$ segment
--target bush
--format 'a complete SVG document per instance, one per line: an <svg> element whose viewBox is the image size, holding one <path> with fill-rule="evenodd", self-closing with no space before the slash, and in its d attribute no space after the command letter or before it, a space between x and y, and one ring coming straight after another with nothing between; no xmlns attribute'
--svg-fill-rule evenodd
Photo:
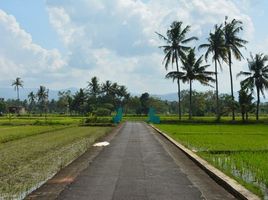
<svg viewBox="0 0 268 200"><path fill-rule="evenodd" d="M111 111L109 109L105 108L97 108L95 112L94 112L96 116L107 116L111 115Z"/></svg>
<svg viewBox="0 0 268 200"><path fill-rule="evenodd" d="M104 117L90 116L92 117L88 117L84 120L84 124L90 124L95 123L93 124L98 123L112 123L112 118L110 117Z"/></svg>

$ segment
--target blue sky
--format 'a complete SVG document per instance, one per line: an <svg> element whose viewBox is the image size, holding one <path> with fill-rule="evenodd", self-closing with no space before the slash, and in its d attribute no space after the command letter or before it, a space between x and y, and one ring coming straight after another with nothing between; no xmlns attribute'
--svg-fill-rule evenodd
<svg viewBox="0 0 268 200"><path fill-rule="evenodd" d="M101 81L108 80L116 81L127 86L132 93L148 92L162 94L176 91L176 84L164 79L166 72L161 63L163 56L162 52L156 47L161 44L154 31L164 33L173 20L180 20L192 26L192 31L189 35L195 35L200 38L199 42L191 44L197 46L204 41L208 33L215 23L221 23L227 14L230 18L236 18L242 20L244 24L244 31L240 36L250 41L244 53L245 57L249 57L249 52L257 53L262 52L268 54L268 28L266 20L268 16L268 1L264 0L187 0L142 0L79 0L75 1L67 0L0 0L0 87L9 87L12 80L19 76L25 81L25 87L37 87L42 84L52 89L62 89L72 87L85 87L88 80L93 76L98 76ZM229 80L227 67L223 65L223 70L220 75L221 86L219 91L229 93ZM234 63L234 74L246 68L246 60ZM198 90L209 90L195 82L194 87ZM235 81L235 89L239 90L239 80ZM183 88L187 89L189 85L183 85Z"/></svg>
<svg viewBox="0 0 268 200"><path fill-rule="evenodd" d="M12 15L16 17L17 21L24 30L31 34L33 42L37 43L44 47L49 49L53 48L57 48L63 50L64 50L63 46L60 41L55 31L49 22L48 14L46 8L46 2L43 0L22 0L24 1L18 0L0 0L0 9L4 10L7 13Z"/></svg>

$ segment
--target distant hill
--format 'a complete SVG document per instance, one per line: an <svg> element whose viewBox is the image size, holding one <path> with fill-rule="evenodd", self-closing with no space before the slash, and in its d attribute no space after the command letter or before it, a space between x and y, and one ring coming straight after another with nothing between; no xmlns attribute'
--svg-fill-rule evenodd
<svg viewBox="0 0 268 200"><path fill-rule="evenodd" d="M14 89L10 87L11 88L0 88L0 98L9 99L16 99L17 95L15 90ZM165 94L149 94L154 97L159 98L162 100L173 101L178 101L178 98L177 93L169 93ZM61 91L71 90L72 94L74 94L80 89L76 88L66 88L68 89L54 90L49 90L49 99L58 99L58 92ZM36 88L23 88L21 89L20 90L20 99L27 99L28 94L32 91L36 93L38 89ZM139 96L142 94L135 93L131 93L132 96ZM261 102L266 102L267 100L268 99L264 99L261 95ZM235 99L238 99L238 95L237 96L236 94Z"/></svg>
<svg viewBox="0 0 268 200"><path fill-rule="evenodd" d="M176 93L169 93L167 94L162 94L160 95L154 94L151 96L159 98L162 100L173 101L177 101L178 99L178 94Z"/></svg>
<svg viewBox="0 0 268 200"><path fill-rule="evenodd" d="M9 87L11 88L0 88L0 98L9 99L15 99L17 98L17 94L14 88ZM71 91L73 94L79 89L75 88L66 88L68 89L56 90L50 90L49 88L49 99L58 99L58 92L60 91L71 90ZM20 99L22 100L27 99L28 94L32 91L35 93L36 93L38 89L36 88L21 88L20 91Z"/></svg>
<svg viewBox="0 0 268 200"><path fill-rule="evenodd" d="M178 94L176 93L167 93L169 94L156 95L158 94L154 95L151 96L159 98L162 100L173 101L178 101ZM260 101L263 102L267 102L267 98L265 99L261 94L260 99ZM236 93L234 98L237 100L238 100L238 93L237 95Z"/></svg>

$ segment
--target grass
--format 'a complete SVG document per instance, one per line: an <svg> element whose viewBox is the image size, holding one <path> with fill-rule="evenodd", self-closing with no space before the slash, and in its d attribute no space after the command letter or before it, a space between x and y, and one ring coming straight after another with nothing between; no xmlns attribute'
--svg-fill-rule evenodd
<svg viewBox="0 0 268 200"><path fill-rule="evenodd" d="M232 121L232 117L230 116L222 116L220 122L216 122L216 120L215 116L199 116L201 117L196 116L191 120L188 119L188 115L183 115L181 120L180 121L178 115L171 115L157 114L160 118L161 123L168 124L194 124L192 123L201 124L205 124L203 123L210 124L216 124L214 123L221 124L268 124L268 116L262 115L259 117L259 121L257 122L254 115L250 115L248 121L244 122L243 122L241 117L237 116L236 121ZM144 115L129 115L129 114L123 116L123 121L146 121L148 120L148 116Z"/></svg>
<svg viewBox="0 0 268 200"><path fill-rule="evenodd" d="M62 116L50 115L46 117L44 116L21 116L12 115L8 116L4 116L0 117L0 126L7 125L7 126L14 125L74 125L86 123L92 123L96 124L97 123L102 124L106 123L106 124L110 123L111 125L112 121L112 117L114 116L103 116L99 117L85 116Z"/></svg>
<svg viewBox="0 0 268 200"><path fill-rule="evenodd" d="M63 116L65 117L50 116L46 117L38 116L31 116L33 117L25 116L9 116L11 117L6 116L4 117L0 117L0 125L65 125L78 124L82 122L85 117L71 117Z"/></svg>
<svg viewBox="0 0 268 200"><path fill-rule="evenodd" d="M63 129L67 127L65 126L32 126L26 125L28 126L0 126L0 144L3 143L5 143L11 141L20 139L31 136L41 134L48 132Z"/></svg>
<svg viewBox="0 0 268 200"><path fill-rule="evenodd" d="M161 122L167 124L177 124L186 123L190 124L194 123L198 123L203 124L201 123L212 124L216 124L214 123L223 124L249 124L247 123L253 124L257 124L264 123L268 124L268 117L266 116L261 116L259 117L259 121L256 121L255 116L251 115L251 117L250 115L248 121L244 122L243 122L241 117L236 117L236 121L232 121L232 117L230 116L222 116L219 122L216 122L216 120L215 116L209 116L195 117L191 120L188 119L188 116L182 116L182 120L179 120L178 116L174 115L159 115L160 117Z"/></svg>
<svg viewBox="0 0 268 200"><path fill-rule="evenodd" d="M223 171L228 175L233 177L250 190L263 197L268 195L267 191L268 185L268 125L260 124L236 125L221 124L219 125L197 124L183 124L179 125L165 124L156 125L156 126L187 147L192 150L215 166Z"/></svg>
<svg viewBox="0 0 268 200"><path fill-rule="evenodd" d="M108 127L74 127L58 130L47 130L48 127L33 127L29 130L42 131L49 131L42 134L37 134L0 144L0 156L1 160L0 165L0 194L1 194L0 198L8 199L23 198L27 191L31 191L41 183L45 181L52 176L63 167L85 152L98 138L106 134L112 128ZM18 127L10 127L11 133Z"/></svg>

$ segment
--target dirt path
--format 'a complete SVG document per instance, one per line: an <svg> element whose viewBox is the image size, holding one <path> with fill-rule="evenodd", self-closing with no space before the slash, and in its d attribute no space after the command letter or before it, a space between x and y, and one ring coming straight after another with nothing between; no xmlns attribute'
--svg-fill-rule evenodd
<svg viewBox="0 0 268 200"><path fill-rule="evenodd" d="M81 200L86 199L106 200L115 199L115 200L148 199L160 200L185 199L189 200L194 199L233 199L235 198L217 184L182 153L144 123L127 122L112 141L110 145L104 148L102 152L95 158L94 162L79 175L76 180L65 189L58 197L58 199L77 199Z"/></svg>

